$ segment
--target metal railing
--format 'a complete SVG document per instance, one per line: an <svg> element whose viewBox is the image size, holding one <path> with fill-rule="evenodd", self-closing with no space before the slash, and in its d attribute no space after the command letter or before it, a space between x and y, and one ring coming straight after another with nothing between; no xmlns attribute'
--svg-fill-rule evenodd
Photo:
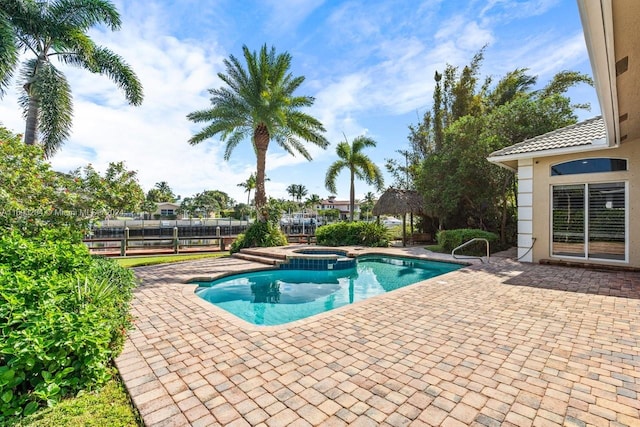
<svg viewBox="0 0 640 427"><path fill-rule="evenodd" d="M467 256L457 257L455 254L456 251L465 247L474 242L479 241L484 241L486 245L486 262L489 263L490 258L489 241L484 238L474 238L460 245L452 250L451 254L454 259L479 259L483 264L484 262L483 257L477 256Z"/></svg>

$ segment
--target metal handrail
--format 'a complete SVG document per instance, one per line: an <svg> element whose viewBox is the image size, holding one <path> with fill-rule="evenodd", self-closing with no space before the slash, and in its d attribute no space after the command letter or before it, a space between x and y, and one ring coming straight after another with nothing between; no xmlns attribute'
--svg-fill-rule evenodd
<svg viewBox="0 0 640 427"><path fill-rule="evenodd" d="M487 263L489 263L489 258L490 254L489 247L489 241L484 238L474 238L460 245L452 250L451 255L454 259L479 259L483 264L484 262L483 257L475 256L468 256L456 257L455 252L460 249L476 241L484 241L486 245L486 255Z"/></svg>

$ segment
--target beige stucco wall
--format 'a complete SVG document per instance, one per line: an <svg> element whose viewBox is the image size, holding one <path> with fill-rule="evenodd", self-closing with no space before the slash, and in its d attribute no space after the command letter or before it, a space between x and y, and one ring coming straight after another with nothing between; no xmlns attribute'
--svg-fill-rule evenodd
<svg viewBox="0 0 640 427"><path fill-rule="evenodd" d="M640 140L634 141L625 141L620 147L560 156L533 158L533 217L532 234L535 239L535 243L533 247L533 262L537 262L543 259L566 259L576 262L576 258L566 258L551 256L550 209L551 186L561 184L597 183L616 182L627 182L628 188L627 201L629 208L628 217L628 263L619 261L589 260L588 263L594 263L640 267L640 202ZM623 158L628 160L628 170L624 172L617 172L556 176L551 177L550 170L551 165L568 161L586 158L596 158L599 157Z"/></svg>

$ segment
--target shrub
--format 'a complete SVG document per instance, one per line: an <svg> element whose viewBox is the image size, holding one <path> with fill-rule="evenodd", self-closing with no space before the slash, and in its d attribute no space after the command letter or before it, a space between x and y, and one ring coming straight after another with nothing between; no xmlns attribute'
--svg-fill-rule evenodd
<svg viewBox="0 0 640 427"><path fill-rule="evenodd" d="M254 247L265 247L284 246L288 244L288 241L286 236L273 221L260 221L254 223L248 227L245 233L239 234L235 241L231 244L230 251L231 254L238 252L243 248Z"/></svg>
<svg viewBox="0 0 640 427"><path fill-rule="evenodd" d="M116 261L91 257L83 244L75 244L62 240L52 240L57 232L49 230L34 238L27 238L15 232L0 237L0 332L3 338L0 342L0 426L11 417L33 413L41 404L52 405L63 397L101 385L110 378L110 362L122 349L125 330L130 326L129 305L135 280L133 273L117 265Z"/></svg>
<svg viewBox="0 0 640 427"><path fill-rule="evenodd" d="M389 242L388 231L383 225L371 222L355 221L357 222L342 222L321 226L316 231L316 240L318 245L333 246L343 246L358 245L374 247L387 247Z"/></svg>
<svg viewBox="0 0 640 427"><path fill-rule="evenodd" d="M464 243L474 238L483 238L488 240L490 245L490 252L494 252L497 248L499 238L497 234L477 229L455 229L453 230L442 230L437 233L436 238L439 246L447 252L451 252L455 248ZM459 254L474 255L486 255L486 247L484 242L480 241L471 244L460 251Z"/></svg>

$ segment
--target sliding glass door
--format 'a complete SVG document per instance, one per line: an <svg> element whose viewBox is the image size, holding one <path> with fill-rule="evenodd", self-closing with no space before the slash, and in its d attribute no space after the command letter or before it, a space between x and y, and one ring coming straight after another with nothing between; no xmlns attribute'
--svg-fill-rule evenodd
<svg viewBox="0 0 640 427"><path fill-rule="evenodd" d="M624 182L615 183L564 185L552 186L552 255L575 257L590 259L626 260L626 229L627 219L626 186Z"/></svg>

